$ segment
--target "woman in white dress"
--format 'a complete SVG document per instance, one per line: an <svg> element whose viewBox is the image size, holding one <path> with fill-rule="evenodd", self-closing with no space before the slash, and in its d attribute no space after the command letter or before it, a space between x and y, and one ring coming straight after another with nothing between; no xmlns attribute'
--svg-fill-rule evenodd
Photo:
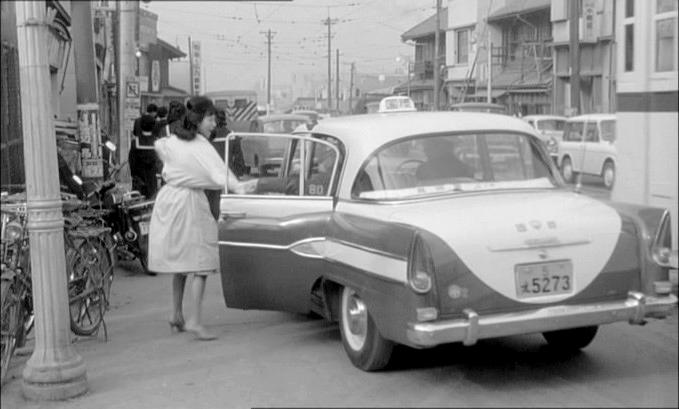
<svg viewBox="0 0 679 409"><path fill-rule="evenodd" d="M158 273L173 274L173 314L169 322L172 330L193 332L199 340L217 339L201 323L202 303L207 276L216 272L219 268L218 241L218 226L210 211L204 189L222 189L229 178L228 188L237 193L244 193L254 190L255 181L241 182L236 178L206 138L215 127L215 108L211 101L204 97L194 97L187 104L187 112L181 127L177 127L169 137L157 139L155 149L163 163L162 176L166 183L157 194L150 224L149 239L149 270ZM191 287L194 314L185 323L182 310L184 288L188 274L193 276Z"/></svg>

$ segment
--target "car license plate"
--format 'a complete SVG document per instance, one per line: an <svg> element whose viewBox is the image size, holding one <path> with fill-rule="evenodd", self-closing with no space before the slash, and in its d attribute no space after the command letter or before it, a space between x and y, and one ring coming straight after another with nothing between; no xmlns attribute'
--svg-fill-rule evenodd
<svg viewBox="0 0 679 409"><path fill-rule="evenodd" d="M149 231L149 222L141 221L140 223L139 221L139 226L140 234L143 235L148 235Z"/></svg>
<svg viewBox="0 0 679 409"><path fill-rule="evenodd" d="M515 265L515 272L516 291L518 298L525 298L550 295L567 294L573 292L573 269L571 260L562 260L550 262Z"/></svg>

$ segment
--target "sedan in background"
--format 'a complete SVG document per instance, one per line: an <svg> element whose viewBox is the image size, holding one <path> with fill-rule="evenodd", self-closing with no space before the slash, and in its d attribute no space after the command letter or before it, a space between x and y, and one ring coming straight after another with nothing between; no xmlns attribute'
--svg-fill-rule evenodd
<svg viewBox="0 0 679 409"><path fill-rule="evenodd" d="M244 158L246 165L262 176L275 171L281 164L283 157L285 146L281 140L259 137L248 138L241 142L242 147L244 154ZM309 119L306 115L290 114L274 114L259 117L251 122L250 131L254 133L278 134L291 133L300 126L311 124Z"/></svg>
<svg viewBox="0 0 679 409"><path fill-rule="evenodd" d="M552 115L528 115L521 118L527 122L537 130L540 138L547 144L548 150L553 160L558 164L558 146L563 137L563 132L567 118L562 116Z"/></svg>

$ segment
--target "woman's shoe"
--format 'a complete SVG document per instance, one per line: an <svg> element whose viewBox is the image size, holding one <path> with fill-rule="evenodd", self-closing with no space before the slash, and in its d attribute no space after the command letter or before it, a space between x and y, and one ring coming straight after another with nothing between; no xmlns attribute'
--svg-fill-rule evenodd
<svg viewBox="0 0 679 409"><path fill-rule="evenodd" d="M218 338L217 336L209 332L202 326L197 326L199 327L185 328L188 332L189 332L193 333L196 337L197 340L206 341L214 340Z"/></svg>
<svg viewBox="0 0 679 409"><path fill-rule="evenodd" d="M169 323L172 332L173 331L180 332L184 332L185 330L185 324L183 320L170 320Z"/></svg>

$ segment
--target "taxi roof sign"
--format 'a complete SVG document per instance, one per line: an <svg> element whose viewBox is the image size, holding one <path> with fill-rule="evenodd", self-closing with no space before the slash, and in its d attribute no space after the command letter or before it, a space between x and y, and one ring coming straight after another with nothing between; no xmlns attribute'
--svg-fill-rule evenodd
<svg viewBox="0 0 679 409"><path fill-rule="evenodd" d="M410 97L404 96L391 96L383 98L380 102L378 111L379 113L394 112L408 112L417 111L417 110L413 101Z"/></svg>

